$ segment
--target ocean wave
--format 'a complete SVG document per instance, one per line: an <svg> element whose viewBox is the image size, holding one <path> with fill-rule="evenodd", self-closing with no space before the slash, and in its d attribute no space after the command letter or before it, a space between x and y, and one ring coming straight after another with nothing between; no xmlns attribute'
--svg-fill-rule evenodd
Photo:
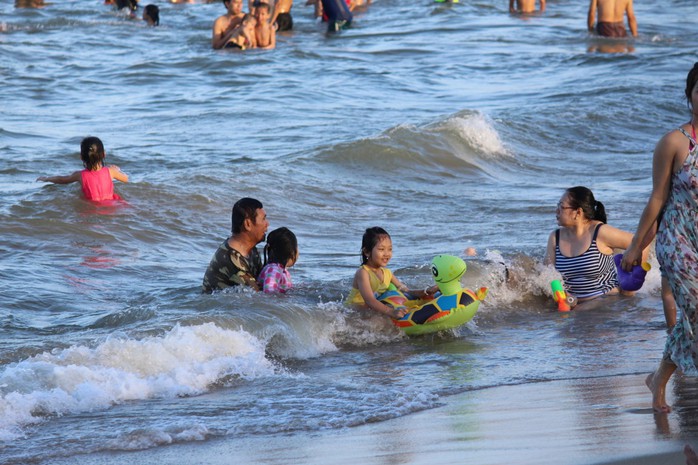
<svg viewBox="0 0 698 465"><path fill-rule="evenodd" d="M519 166L517 161L505 146L493 122L482 112L465 110L446 118L423 126L404 124L389 129L377 136L340 144L321 150L316 160L347 167L361 166L379 168L387 173L408 171L412 173L416 170L437 176L471 175L483 174L497 178L504 172Z"/></svg>
<svg viewBox="0 0 698 465"><path fill-rule="evenodd" d="M43 353L17 363L6 366L0 374L0 440L11 440L19 436L21 427L39 422L44 418L104 409L127 401L188 396L202 394L224 379L230 384L239 379L249 380L266 376L283 375L283 369L265 357L265 344L245 331L223 329L211 323L191 327L177 326L163 335L148 337L138 340L114 334L93 348L83 345Z"/></svg>

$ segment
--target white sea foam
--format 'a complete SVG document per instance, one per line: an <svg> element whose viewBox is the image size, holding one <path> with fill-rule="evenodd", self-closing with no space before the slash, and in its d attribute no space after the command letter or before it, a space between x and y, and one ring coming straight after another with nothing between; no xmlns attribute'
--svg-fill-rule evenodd
<svg viewBox="0 0 698 465"><path fill-rule="evenodd" d="M138 340L130 338L113 336L93 347L77 346L41 354L6 367L0 375L1 392L0 403L0 439L9 440L20 434L18 427L37 422L41 417L97 410L127 401L154 398L197 395L208 391L211 385L225 378L253 379L278 373L277 367L265 357L265 345L247 332L223 329L211 323L194 326L176 326L165 334Z"/></svg>
<svg viewBox="0 0 698 465"><path fill-rule="evenodd" d="M491 155L504 156L509 155L499 135L491 121L484 114L477 112L473 113L456 115L449 118L446 122L447 127L454 129L465 142L472 148L482 153Z"/></svg>

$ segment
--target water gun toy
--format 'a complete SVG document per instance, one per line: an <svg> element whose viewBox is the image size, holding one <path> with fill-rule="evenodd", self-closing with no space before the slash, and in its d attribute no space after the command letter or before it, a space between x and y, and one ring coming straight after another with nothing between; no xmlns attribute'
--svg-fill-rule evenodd
<svg viewBox="0 0 698 465"><path fill-rule="evenodd" d="M560 280L553 280L551 283L551 287L553 295L553 299L557 302L558 306L558 311L563 312L568 312L576 305L577 301L576 297L567 295Z"/></svg>
<svg viewBox="0 0 698 465"><path fill-rule="evenodd" d="M636 291L641 288L645 280L646 273L651 269L651 265L649 263L645 262L639 265L634 265L630 272L623 270L621 267L622 254L615 254L614 260L617 270L618 277L621 289L625 291Z"/></svg>

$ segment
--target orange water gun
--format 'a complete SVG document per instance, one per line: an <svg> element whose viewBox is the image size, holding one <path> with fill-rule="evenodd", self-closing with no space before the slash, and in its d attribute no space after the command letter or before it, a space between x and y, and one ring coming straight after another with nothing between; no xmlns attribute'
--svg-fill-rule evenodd
<svg viewBox="0 0 698 465"><path fill-rule="evenodd" d="M558 305L558 311L563 312L567 312L571 310L576 304L576 298L573 296L568 296L559 280L553 280L551 283L551 287L554 299Z"/></svg>

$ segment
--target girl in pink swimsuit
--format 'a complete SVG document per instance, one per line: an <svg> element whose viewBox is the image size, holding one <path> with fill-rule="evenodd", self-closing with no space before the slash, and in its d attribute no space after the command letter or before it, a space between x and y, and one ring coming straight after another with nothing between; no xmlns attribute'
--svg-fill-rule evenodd
<svg viewBox="0 0 698 465"><path fill-rule="evenodd" d="M83 193L85 198L92 201L121 200L120 196L114 192L112 179L116 179L122 182L128 182L128 176L120 170L116 165L104 166L105 152L102 141L96 137L86 137L81 143L81 157L85 169L81 171L76 171L66 176L39 177L36 181L66 184L77 182L81 184Z"/></svg>

